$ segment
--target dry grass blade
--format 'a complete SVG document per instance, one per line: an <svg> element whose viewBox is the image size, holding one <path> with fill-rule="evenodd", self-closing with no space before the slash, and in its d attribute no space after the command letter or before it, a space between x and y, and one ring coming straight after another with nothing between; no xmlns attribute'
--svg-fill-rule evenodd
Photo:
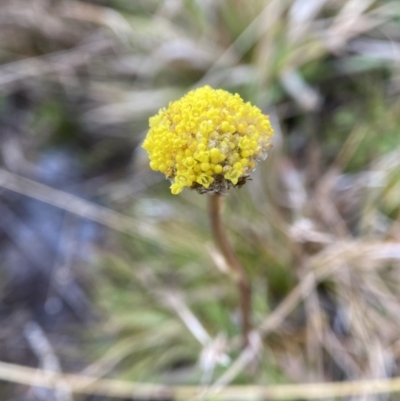
<svg viewBox="0 0 400 401"><path fill-rule="evenodd" d="M379 267L379 264L393 260L400 260L400 244L396 243L362 243L355 241L345 241L336 243L309 260L307 264L310 271L292 291L288 295L274 311L269 315L259 327L259 332L264 336L272 331L277 329L288 316L296 307L313 289L317 283L331 275L345 266L356 263L364 269L373 269ZM251 345L244 349L237 359L231 366L215 383L215 385L222 383L226 385L233 381L237 376L253 360L248 355L256 356Z"/></svg>
<svg viewBox="0 0 400 401"><path fill-rule="evenodd" d="M201 345L206 346L212 339L197 317L193 313L185 302L183 296L170 289L165 286L161 286L153 272L145 267L143 267L136 275L141 283L158 299L159 303L173 310L178 316L195 338L199 341Z"/></svg>
<svg viewBox="0 0 400 401"><path fill-rule="evenodd" d="M114 211L110 209L93 203L73 195L9 172L0 168L0 186L16 192L60 208L79 216L89 219L126 234L134 235L147 236L153 238L157 235L153 226L147 224L142 221L138 221L133 218Z"/></svg>
<svg viewBox="0 0 400 401"><path fill-rule="evenodd" d="M213 84L218 85L228 73L228 69L223 72L224 75L214 76L214 73L219 67L231 64L238 58L240 59L254 44L261 37L266 33L274 21L279 18L280 14L284 11L283 7L279 6L279 1L273 0L265 3L266 5L260 13L246 28L236 40L236 41L227 48L196 85L196 86L200 86L210 81L214 81Z"/></svg>
<svg viewBox="0 0 400 401"><path fill-rule="evenodd" d="M110 40L104 39L96 42L87 44L68 50L62 51L52 54L11 62L0 67L0 86L6 87L11 84L24 79L42 76L56 73L60 74L74 69L83 64L88 63L91 57L111 47L112 43Z"/></svg>
<svg viewBox="0 0 400 401"><path fill-rule="evenodd" d="M72 393L106 396L118 398L127 398L169 400L180 401L198 398L202 389L197 386L166 386L151 384L136 383L118 380L100 379L93 377L68 374L61 374L53 372L0 362L0 379L11 382L54 389L62 381ZM318 399L356 395L365 395L400 392L400 377L391 379L369 380L362 381L300 384L261 386L231 386L220 389L212 394L202 394L201 399L224 400L228 401L250 399L277 400L287 400L295 398Z"/></svg>
<svg viewBox="0 0 400 401"><path fill-rule="evenodd" d="M31 348L38 358L43 369L57 372L61 372L60 362L57 357L44 331L36 322L30 321L24 326L24 334L29 343ZM73 401L68 386L60 380L58 385L54 392L54 396L57 401ZM42 393L39 389L35 388L34 391L38 399L45 399L50 394Z"/></svg>

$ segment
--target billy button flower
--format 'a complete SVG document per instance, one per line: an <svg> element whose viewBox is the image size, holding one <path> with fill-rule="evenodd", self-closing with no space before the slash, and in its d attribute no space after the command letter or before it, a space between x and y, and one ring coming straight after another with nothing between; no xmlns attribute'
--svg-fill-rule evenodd
<svg viewBox="0 0 400 401"><path fill-rule="evenodd" d="M259 108L244 102L238 94L233 95L226 91L205 86L190 92L179 100L170 103L168 108L161 109L158 114L150 119L150 129L142 146L149 154L151 169L163 172L172 183L171 192L178 195L185 187L195 189L201 193L224 193L232 186L243 185L258 161L266 158L267 151L271 146L271 138L273 133L268 116L262 114Z"/></svg>
<svg viewBox="0 0 400 401"><path fill-rule="evenodd" d="M251 286L245 270L238 259L229 241L222 219L223 194L231 187L243 185L258 161L266 158L273 133L268 116L262 114L259 108L244 102L238 94L233 95L223 90L214 90L209 85L190 92L180 100L170 103L168 108L160 110L158 114L150 119L150 129L142 146L149 154L151 169L163 172L172 183L171 188L172 195L180 193L185 187L195 189L201 193L208 193L209 211L212 231L217 245L229 268L229 274L237 285L240 301L243 347L248 345L248 335L251 329Z"/></svg>

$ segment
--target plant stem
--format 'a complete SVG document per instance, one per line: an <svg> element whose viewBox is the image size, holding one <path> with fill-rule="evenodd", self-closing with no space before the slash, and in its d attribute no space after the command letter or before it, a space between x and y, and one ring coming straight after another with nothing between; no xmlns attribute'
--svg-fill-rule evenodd
<svg viewBox="0 0 400 401"><path fill-rule="evenodd" d="M251 293L250 284L245 271L238 259L228 239L227 234L222 219L223 196L219 194L208 195L209 203L209 215L214 238L229 268L229 273L236 283L238 287L240 299L241 318L243 342L243 347L248 346L248 337L251 327L250 319L251 309Z"/></svg>

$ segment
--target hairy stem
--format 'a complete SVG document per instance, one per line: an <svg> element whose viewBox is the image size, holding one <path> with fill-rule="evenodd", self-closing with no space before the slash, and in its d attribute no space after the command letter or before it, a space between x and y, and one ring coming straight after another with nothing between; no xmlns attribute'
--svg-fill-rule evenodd
<svg viewBox="0 0 400 401"><path fill-rule="evenodd" d="M228 239L227 234L222 219L223 196L219 194L208 195L209 201L209 215L211 222L212 231L216 242L221 252L225 259L226 263L230 270L229 273L236 283L239 291L243 342L243 346L247 346L248 342L248 335L251 328L250 320L251 308L251 293L250 284L246 274L233 249Z"/></svg>

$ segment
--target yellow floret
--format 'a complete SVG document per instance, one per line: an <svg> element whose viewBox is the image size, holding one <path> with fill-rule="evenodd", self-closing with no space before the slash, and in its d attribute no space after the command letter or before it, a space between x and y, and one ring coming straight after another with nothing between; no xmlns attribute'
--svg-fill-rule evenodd
<svg viewBox="0 0 400 401"><path fill-rule="evenodd" d="M176 195L180 193L183 189L183 187L178 184L175 183L170 186L171 192L172 194Z"/></svg>
<svg viewBox="0 0 400 401"><path fill-rule="evenodd" d="M193 167L196 163L196 162L193 157L188 157L183 161L183 165L188 168L189 168Z"/></svg>
<svg viewBox="0 0 400 401"><path fill-rule="evenodd" d="M220 154L221 154L219 149L217 148L212 148L210 151L210 153L211 157L215 157L218 158Z"/></svg>
<svg viewBox="0 0 400 401"><path fill-rule="evenodd" d="M175 183L176 183L182 187L187 186L192 184L186 175L180 175L175 178Z"/></svg>
<svg viewBox="0 0 400 401"><path fill-rule="evenodd" d="M234 185L236 185L238 181L238 180L243 173L241 170L230 170L229 172L224 175L224 178L231 181Z"/></svg>
<svg viewBox="0 0 400 401"><path fill-rule="evenodd" d="M214 172L217 174L221 173L223 169L224 168L220 165L215 165L214 168Z"/></svg>
<svg viewBox="0 0 400 401"><path fill-rule="evenodd" d="M161 109L157 115L150 118L150 129L142 146L148 153L150 160L150 167L154 170L163 172L173 183L170 188L173 194L179 194L184 187L204 188L208 190L219 191L221 187L229 188L231 184L236 185L240 177L255 167L256 162L262 158L270 146L270 141L273 133L268 116L262 114L258 108L248 103L244 103L238 94L233 95L223 90L216 90L206 86L190 92L179 100L170 103L168 107Z"/></svg>
<svg viewBox="0 0 400 401"><path fill-rule="evenodd" d="M210 164L206 162L207 163L202 163L201 166L201 170L205 172L206 171L210 169Z"/></svg>
<svg viewBox="0 0 400 401"><path fill-rule="evenodd" d="M209 187L214 180L214 178L210 176L205 174L201 174L197 179L196 182L205 187L205 188L209 188Z"/></svg>

